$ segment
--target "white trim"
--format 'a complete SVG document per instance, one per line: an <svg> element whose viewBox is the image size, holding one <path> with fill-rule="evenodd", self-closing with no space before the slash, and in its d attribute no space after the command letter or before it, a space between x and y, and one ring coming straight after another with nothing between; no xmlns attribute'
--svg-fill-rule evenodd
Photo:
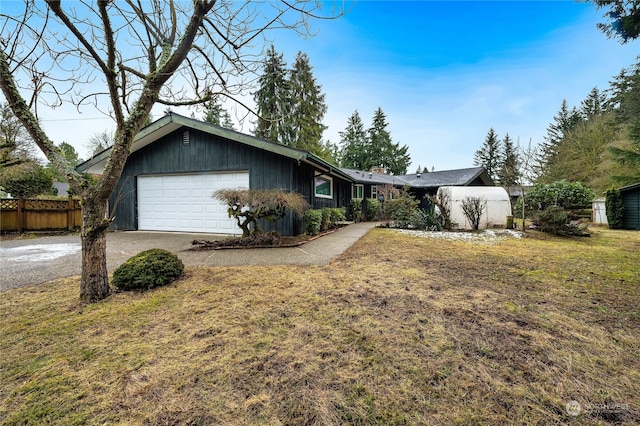
<svg viewBox="0 0 640 426"><path fill-rule="evenodd" d="M318 198L333 199L333 178L327 175L323 174L319 174L315 176L314 177L313 185L314 189L314 197ZM317 186L316 185L316 179L318 179L319 178L329 182L329 186L330 194L328 195L322 194L318 194L316 191Z"/></svg>

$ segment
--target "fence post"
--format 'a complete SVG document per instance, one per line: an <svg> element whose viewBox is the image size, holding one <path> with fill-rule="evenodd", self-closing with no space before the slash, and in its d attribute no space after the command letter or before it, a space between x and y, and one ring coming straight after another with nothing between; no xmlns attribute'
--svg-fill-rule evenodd
<svg viewBox="0 0 640 426"><path fill-rule="evenodd" d="M68 231L73 231L75 223L75 216L74 203L73 199L71 195L68 196L67 213L67 227Z"/></svg>
<svg viewBox="0 0 640 426"><path fill-rule="evenodd" d="M25 208L25 202L24 197L20 196L17 201L17 223L18 233L22 233L23 230L26 226L26 215L24 210Z"/></svg>

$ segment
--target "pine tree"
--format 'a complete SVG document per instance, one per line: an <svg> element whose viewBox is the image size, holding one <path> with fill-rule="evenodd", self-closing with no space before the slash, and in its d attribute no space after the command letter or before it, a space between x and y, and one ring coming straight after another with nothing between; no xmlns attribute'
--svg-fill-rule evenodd
<svg viewBox="0 0 640 426"><path fill-rule="evenodd" d="M411 161L408 152L408 146L405 145L401 147L399 143L394 144L387 129L386 117L381 108L379 107L374 114L371 127L368 131L368 148L366 151L366 157L369 168L382 166L391 174L405 174Z"/></svg>
<svg viewBox="0 0 640 426"><path fill-rule="evenodd" d="M344 167L359 170L368 170L369 168L366 149L368 144L367 134L358 111L356 110L348 119L347 126L344 131L340 132L341 140L340 144L342 148L342 156L340 164Z"/></svg>
<svg viewBox="0 0 640 426"><path fill-rule="evenodd" d="M321 123L327 111L327 107L325 103L325 95L321 92L321 88L313 75L308 56L302 52L298 52L293 68L290 73L289 85L290 89L291 109L285 120L285 124L289 132L285 144L325 157L328 149L322 144L322 136L326 127Z"/></svg>
<svg viewBox="0 0 640 426"><path fill-rule="evenodd" d="M612 88L611 103L614 107L616 121L627 132L629 145L623 148L610 145L609 150L616 162L624 167L626 174L614 177L619 184L631 184L640 180L640 61L628 69L621 72L611 84Z"/></svg>
<svg viewBox="0 0 640 426"><path fill-rule="evenodd" d="M286 135L284 119L289 113L289 109L290 99L286 65L282 54L277 53L273 45L267 51L263 66L262 74L258 81L259 88L254 94L254 99L256 103L257 107L258 120L257 125L253 132L255 136L279 143L285 143Z"/></svg>
<svg viewBox="0 0 640 426"><path fill-rule="evenodd" d="M234 130L234 126L231 117L230 113L216 100L212 100L205 105L205 113L203 119L204 122L210 123L227 129Z"/></svg>
<svg viewBox="0 0 640 426"><path fill-rule="evenodd" d="M607 99L606 93L600 92L598 88L594 87L589 94L586 99L582 101L580 111L583 119L588 120L594 117L598 116L602 114L606 111Z"/></svg>
<svg viewBox="0 0 640 426"><path fill-rule="evenodd" d="M502 156L499 137L492 127L490 129L481 148L476 151L474 158L474 165L484 167L488 174L494 181L498 181L498 171L502 162Z"/></svg>
<svg viewBox="0 0 640 426"><path fill-rule="evenodd" d="M563 99L560 109L557 114L553 117L554 121L547 129L547 134L539 152L539 157L537 160L537 168L539 171L539 178L544 179L545 170L554 166L557 160L558 149L560 144L568 131L583 121L581 114L575 107L569 109L566 99Z"/></svg>
<svg viewBox="0 0 640 426"><path fill-rule="evenodd" d="M503 145L502 150L502 161L498 172L498 176L500 184L505 187L512 187L517 185L520 180L520 161L518 151L509 135L506 134L502 142Z"/></svg>

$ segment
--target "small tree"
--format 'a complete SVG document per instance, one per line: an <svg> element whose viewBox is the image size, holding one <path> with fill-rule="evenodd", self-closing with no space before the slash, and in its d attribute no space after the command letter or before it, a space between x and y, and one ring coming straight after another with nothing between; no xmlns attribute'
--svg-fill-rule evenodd
<svg viewBox="0 0 640 426"><path fill-rule="evenodd" d="M618 189L611 189L606 191L606 197L605 204L607 220L609 229L621 229L623 225L624 205L621 193Z"/></svg>
<svg viewBox="0 0 640 426"><path fill-rule="evenodd" d="M450 190L446 189L440 189L436 195L426 195L427 200L438 208L442 221L443 228L449 230L452 228L451 217L451 194Z"/></svg>
<svg viewBox="0 0 640 426"><path fill-rule="evenodd" d="M257 233L262 232L257 221L263 219L272 222L276 222L284 217L287 210L291 211L298 216L302 216L309 206L303 196L297 193L274 190L236 189L225 189L214 192L214 198L226 203L228 207L228 213L230 218L235 218L238 226L243 232L242 237L248 237Z"/></svg>
<svg viewBox="0 0 640 426"><path fill-rule="evenodd" d="M487 206L486 200L480 197L471 197L467 196L462 201L462 209L465 216L471 225L473 230L479 230L480 220L482 215L485 211Z"/></svg>

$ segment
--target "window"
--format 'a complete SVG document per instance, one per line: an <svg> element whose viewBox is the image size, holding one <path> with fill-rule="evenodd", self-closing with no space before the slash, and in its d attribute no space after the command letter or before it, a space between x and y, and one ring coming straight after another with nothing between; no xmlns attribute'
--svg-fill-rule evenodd
<svg viewBox="0 0 640 426"><path fill-rule="evenodd" d="M355 184L353 185L352 186L352 199L362 199L364 194L364 185L360 184Z"/></svg>
<svg viewBox="0 0 640 426"><path fill-rule="evenodd" d="M372 185L371 190L371 198L376 199L378 198L378 190L376 185Z"/></svg>
<svg viewBox="0 0 640 426"><path fill-rule="evenodd" d="M314 178L314 184L315 196L321 198L333 198L332 189L332 180L329 176L319 175Z"/></svg>

